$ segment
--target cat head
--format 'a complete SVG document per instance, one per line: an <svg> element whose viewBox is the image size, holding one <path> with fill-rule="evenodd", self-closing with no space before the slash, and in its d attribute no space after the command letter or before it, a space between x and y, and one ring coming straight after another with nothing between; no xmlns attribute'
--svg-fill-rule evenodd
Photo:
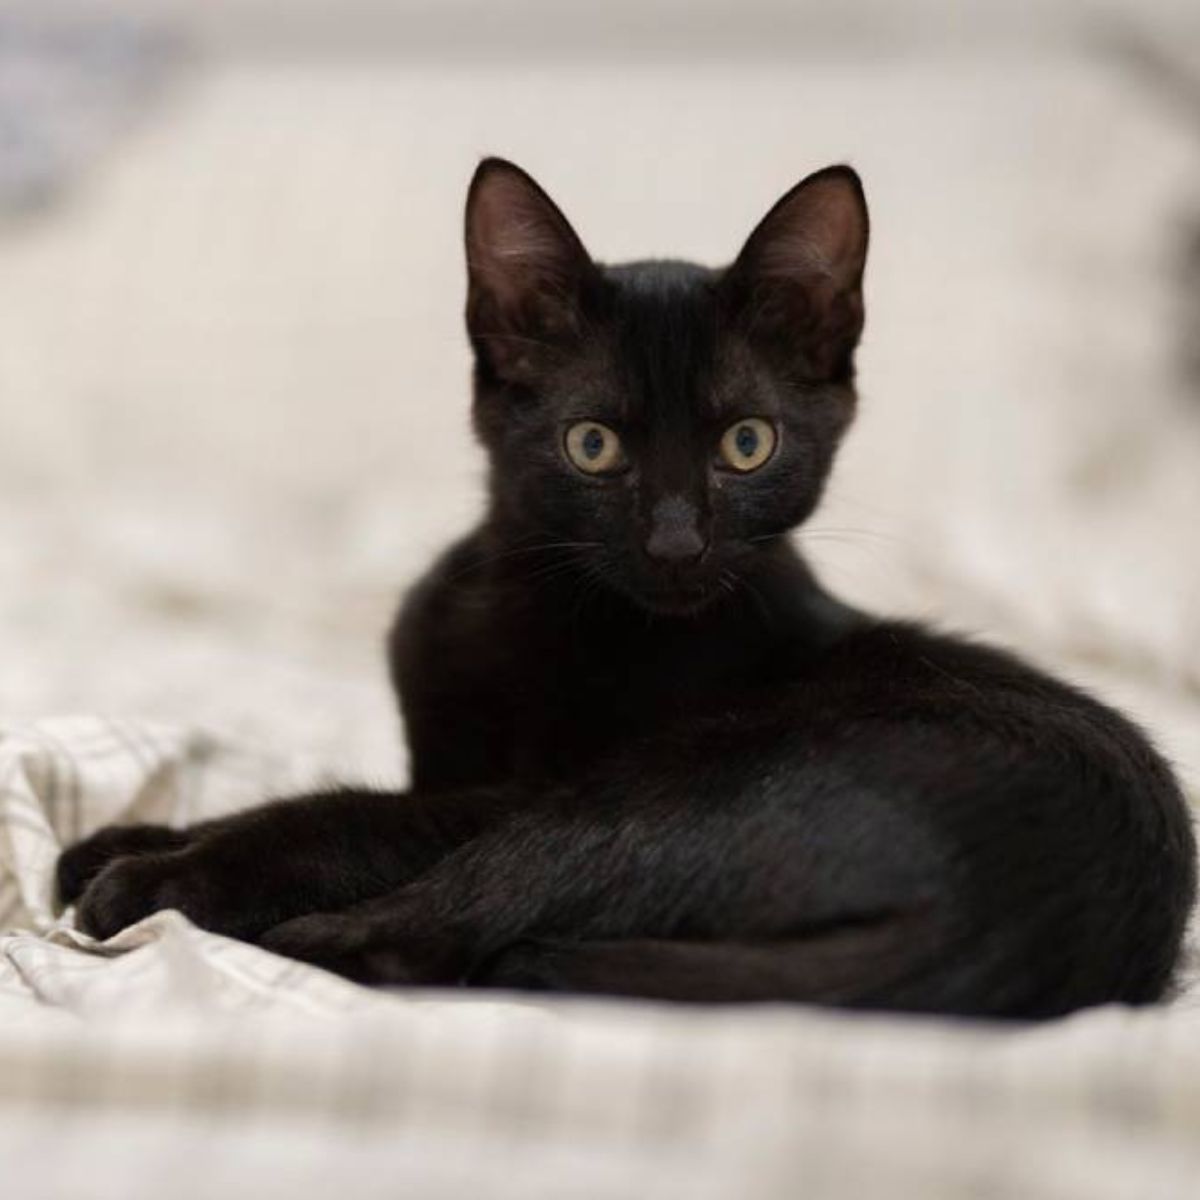
<svg viewBox="0 0 1200 1200"><path fill-rule="evenodd" d="M477 169L466 200L467 328L475 356L474 425L490 456L493 515L532 540L563 546L596 578L642 607L665 613L690 613L714 601L781 536L810 516L819 499L838 444L855 411L853 356L863 325L862 280L868 241L868 215L860 180L849 167L833 166L807 177L783 196L754 229L731 266L717 270L669 260L605 266L592 259L561 211L530 176L508 161L489 157Z"/></svg>

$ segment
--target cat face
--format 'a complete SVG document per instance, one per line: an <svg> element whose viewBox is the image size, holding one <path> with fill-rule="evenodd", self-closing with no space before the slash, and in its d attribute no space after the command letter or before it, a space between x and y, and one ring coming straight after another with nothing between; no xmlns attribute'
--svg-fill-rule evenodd
<svg viewBox="0 0 1200 1200"><path fill-rule="evenodd" d="M467 322L476 361L474 420L490 456L493 508L533 543L561 544L596 580L650 611L687 614L721 599L778 537L807 518L819 499L838 443L854 412L853 354L863 324L862 279L868 236L867 210L858 178L848 167L833 167L809 177L786 194L758 225L731 266L720 271L667 260L606 267L593 261L560 211L528 175L504 160L488 159L478 168L468 196L466 226L469 283Z"/></svg>

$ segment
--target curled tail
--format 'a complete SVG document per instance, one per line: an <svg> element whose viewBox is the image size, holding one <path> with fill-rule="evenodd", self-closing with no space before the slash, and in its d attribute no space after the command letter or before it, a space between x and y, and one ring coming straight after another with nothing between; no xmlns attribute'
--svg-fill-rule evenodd
<svg viewBox="0 0 1200 1200"><path fill-rule="evenodd" d="M937 997L923 994L922 980L934 986L929 970L941 956L931 919L905 914L794 938L746 942L693 941L658 939L588 940L528 938L509 945L480 966L468 980L474 986L705 1003L788 1001L859 1007L928 1007Z"/></svg>

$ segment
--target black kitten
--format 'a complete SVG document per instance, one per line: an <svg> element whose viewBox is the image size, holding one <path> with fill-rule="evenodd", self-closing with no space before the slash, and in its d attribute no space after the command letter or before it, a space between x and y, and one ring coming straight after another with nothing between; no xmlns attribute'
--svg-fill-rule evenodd
<svg viewBox="0 0 1200 1200"><path fill-rule="evenodd" d="M1141 733L1117 713L1006 654L851 610L825 592L784 535L812 513L855 405L852 356L861 330L868 217L857 175L839 166L806 178L771 210L728 270L665 261L600 267L541 188L514 165L491 158L478 168L467 202L468 327L476 356L474 424L490 458L490 505L481 526L447 552L409 597L391 635L390 660L412 747L413 791L399 795L350 790L283 802L183 832L147 826L105 830L62 856L59 880L84 929L103 937L159 908L177 907L198 923L371 982L499 986L707 1001L780 999L977 1015L1046 1016L1105 1001L1152 1002L1167 987L1194 892L1194 846L1187 810L1169 770Z"/></svg>

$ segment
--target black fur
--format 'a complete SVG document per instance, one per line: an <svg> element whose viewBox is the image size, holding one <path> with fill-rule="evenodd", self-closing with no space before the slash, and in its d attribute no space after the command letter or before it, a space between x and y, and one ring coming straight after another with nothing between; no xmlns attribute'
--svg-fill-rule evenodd
<svg viewBox="0 0 1200 1200"><path fill-rule="evenodd" d="M851 610L826 593L784 535L812 513L855 405L852 356L861 328L868 215L856 175L835 167L807 179L776 204L726 271L668 262L598 267L555 206L520 169L494 158L480 165L467 202L468 326L476 356L474 424L490 458L490 505L480 526L448 551L410 595L390 635L390 661L412 748L413 790L400 796L352 790L285 801L188 831L106 830L62 856L59 881L83 928L102 937L160 907L177 907L201 924L372 982L498 986L708 1001L777 999L974 1015L1040 1017L1106 1001L1151 1002L1168 986L1195 888L1193 832L1176 781L1144 736L1117 712L999 651ZM625 459L613 474L587 475L567 458L564 433L577 421L600 422L620 435ZM774 456L744 475L717 457L723 431L746 416L766 421L778 434Z"/></svg>

